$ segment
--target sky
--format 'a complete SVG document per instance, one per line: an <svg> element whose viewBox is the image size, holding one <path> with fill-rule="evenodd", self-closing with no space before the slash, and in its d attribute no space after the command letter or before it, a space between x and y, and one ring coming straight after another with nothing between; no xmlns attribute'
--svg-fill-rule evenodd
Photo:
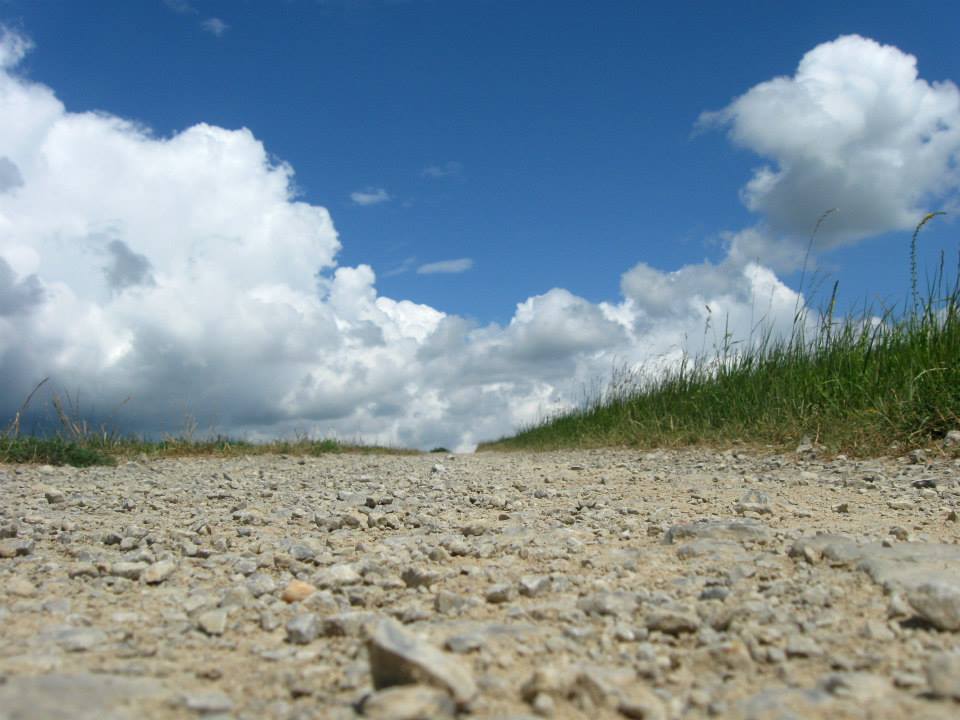
<svg viewBox="0 0 960 720"><path fill-rule="evenodd" d="M302 435L464 451L575 404L619 367L655 368L716 346L725 328L745 343L763 327L788 333L797 307L823 307L836 281L842 308L882 310L908 298L910 232L926 211L945 210L924 229L919 246L921 283L942 254L955 267L960 186L960 54L947 28L960 24L956 3L642 3L623 0L138 0L0 0L0 419L11 418L35 384L70 398L85 417L123 432L177 435L186 427L255 440Z"/></svg>

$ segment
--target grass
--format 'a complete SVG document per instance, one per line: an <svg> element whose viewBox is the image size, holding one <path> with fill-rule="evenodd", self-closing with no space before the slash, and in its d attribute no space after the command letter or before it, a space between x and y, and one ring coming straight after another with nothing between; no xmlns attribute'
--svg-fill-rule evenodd
<svg viewBox="0 0 960 720"><path fill-rule="evenodd" d="M589 396L580 407L526 427L513 436L480 445L480 450L537 450L612 446L659 447L742 444L788 448L807 436L830 451L865 457L932 445L950 430L960 428L960 283L946 283L942 255L938 272L922 298L917 288L916 245L919 229L940 212L926 215L914 232L910 250L911 297L900 314L888 309L876 314L869 309L840 319L834 317L836 285L825 309L812 318L806 309L797 312L790 337L776 337L769 331L745 347L733 346L728 335L710 356L687 357L677 366L651 374L627 368L616 371L607 388Z"/></svg>
<svg viewBox="0 0 960 720"><path fill-rule="evenodd" d="M311 439L307 437L258 443L221 436L195 440L196 423L190 419L182 436L153 440L132 435L122 435L103 427L94 430L87 422L75 419L77 404L68 402L66 406L57 394L52 395L52 404L60 423L60 430L51 436L21 435L20 426L22 417L35 394L48 380L44 379L30 393L5 431L0 434L0 463L30 463L84 467L95 465L115 465L118 461L137 458L220 457L273 454L299 456L316 456L339 453L385 454L412 454L417 451L346 442L333 439Z"/></svg>

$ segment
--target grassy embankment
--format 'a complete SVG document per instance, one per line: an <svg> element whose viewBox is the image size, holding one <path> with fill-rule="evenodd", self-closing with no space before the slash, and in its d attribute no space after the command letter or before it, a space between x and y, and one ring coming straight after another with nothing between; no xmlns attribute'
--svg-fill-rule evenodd
<svg viewBox="0 0 960 720"><path fill-rule="evenodd" d="M0 438L0 463L37 463L83 467L94 465L115 465L118 461L148 457L231 457L247 455L280 454L299 456L316 456L334 453L407 454L416 451L345 442L332 439L315 440L303 437L260 443L220 436L204 439L195 439L191 427L179 436L155 440L121 434L103 427L94 430L86 422L74 419L59 397L54 394L52 402L60 423L60 429L56 434L40 436L20 434L21 417L34 394L47 380L43 380L32 392Z"/></svg>
<svg viewBox="0 0 960 720"><path fill-rule="evenodd" d="M839 319L834 317L836 285L827 307L814 318L804 309L795 316L791 337L776 337L768 331L755 341L738 347L725 338L712 354L686 359L677 366L650 376L641 371L619 370L606 390L594 394L575 410L542 420L512 436L481 445L480 450L535 450L613 446L672 447L691 445L726 446L739 443L755 446L793 447L806 436L832 451L861 456L883 454L932 445L951 430L960 429L960 282L946 282L942 256L939 270L922 295L918 292L916 250L918 231L938 213L931 213L915 228L910 247L911 296L899 314L890 308L876 314L872 308Z"/></svg>

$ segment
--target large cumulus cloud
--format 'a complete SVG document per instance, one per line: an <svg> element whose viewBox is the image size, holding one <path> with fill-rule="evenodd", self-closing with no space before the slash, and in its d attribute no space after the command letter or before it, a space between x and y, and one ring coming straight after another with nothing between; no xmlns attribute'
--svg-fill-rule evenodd
<svg viewBox="0 0 960 720"><path fill-rule="evenodd" d="M200 124L168 137L107 113L72 113L49 88L19 75L16 67L30 46L23 37L7 32L0 41L0 378L0 416L10 417L38 379L51 375L50 385L84 395L88 412L114 414L114 424L131 431L177 433L189 415L200 428L258 439L303 433L423 447L441 444L464 450L578 401L584 388L609 375L612 366L670 363L686 352L709 351L728 331L739 341L749 340L765 322L785 331L802 301L763 263L776 249L773 230L789 236L823 209L818 179L853 200L870 196L855 187L861 177L883 189L884 220L857 209L831 242L844 242L908 220L922 193L946 193L955 187L956 88L917 81L912 57L855 37L819 47L805 58L795 79L777 79L751 90L715 119L729 123L735 140L776 161L748 184L744 197L765 219L765 227L736 234L727 259L665 271L640 263L623 274L619 299L595 304L559 288L519 301L508 325L481 325L427 306L379 295L370 266L338 267L339 240L328 211L296 197L292 166L275 161L252 133ZM892 164L908 169L911 184L898 189L874 175ZM787 191L803 193L813 213L794 217L782 199ZM752 232L761 263L737 253ZM773 121L785 123L784 140L764 129Z"/></svg>
<svg viewBox="0 0 960 720"><path fill-rule="evenodd" d="M852 34L818 46L804 55L792 77L779 77L756 85L721 111L702 114L700 124L728 126L731 141L771 161L757 169L740 194L746 206L764 217L761 225L730 236L735 255L745 258L757 257L789 269L802 260L813 220L830 207L841 209L817 232L817 248L824 249L854 242L884 232L912 228L932 204L956 207L960 152L960 92L954 82L929 82L919 77L916 58L894 47Z"/></svg>

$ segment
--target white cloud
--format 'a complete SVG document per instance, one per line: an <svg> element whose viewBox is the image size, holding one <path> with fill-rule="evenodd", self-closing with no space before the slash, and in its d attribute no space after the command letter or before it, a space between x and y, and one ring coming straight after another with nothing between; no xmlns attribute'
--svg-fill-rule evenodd
<svg viewBox="0 0 960 720"><path fill-rule="evenodd" d="M368 206L383 203L392 199L388 192L382 188L368 188L362 191L358 191L350 193L350 198L354 204L362 206Z"/></svg>
<svg viewBox="0 0 960 720"><path fill-rule="evenodd" d="M380 273L380 277L392 277L407 273L413 268L416 262L416 257L406 257L400 264L395 266L384 272Z"/></svg>
<svg viewBox="0 0 960 720"><path fill-rule="evenodd" d="M338 237L326 209L296 200L291 166L276 162L251 132L199 124L166 138L108 113L71 113L48 88L17 75L15 66L30 44L9 32L0 41L0 332L0 417L10 417L38 380L49 374L52 386L82 394L92 421L116 409L116 422L128 431L179 432L185 413L195 417L201 428L258 439L302 432L421 447L467 448L581 400L583 390L608 377L612 366L663 364L724 342L724 328L739 342L756 336L762 322L787 330L801 301L767 266L775 233L797 231L776 203L780 183L818 176L798 169L816 167L808 136L791 130L795 145L738 125L755 116L753 106L733 104L724 117L736 135L777 161L772 180L761 173L747 192L769 225L731 235L732 253L721 262L686 266L670 273L640 263L622 275L620 299L596 304L560 288L518 302L509 324L480 326L423 304L380 296L371 267L337 267ZM829 139L854 169L832 169L855 187L879 167L865 160L890 147L927 152L898 133L870 133L869 152ZM920 115L939 102L948 109L953 86L903 85L900 51L882 50L897 89L920 88ZM908 152L903 164L928 193L949 190L949 173L940 155L928 159L940 174L924 175ZM879 47L858 39L850 47L867 55L835 65L834 73L858 75ZM421 266L420 271L466 271L471 260L464 258ZM941 153L953 153L949 130L931 129ZM384 190L368 189L352 199L390 198ZM863 218L845 226L848 232L867 232ZM847 102L874 108L851 90ZM914 204L886 195L903 212ZM778 91L797 80L772 81ZM781 102L800 102L788 91ZM822 199L809 190L811 207ZM946 109L932 114L952 121ZM850 200L860 192L843 186Z"/></svg>
<svg viewBox="0 0 960 720"><path fill-rule="evenodd" d="M830 217L817 234L816 247L822 249L855 242L886 231L910 229L932 207L956 204L960 176L960 92L954 82L928 82L918 76L916 58L895 48L852 34L818 46L803 56L793 77L780 77L758 84L721 111L703 114L699 124L728 126L731 140L771 161L757 169L740 194L748 208L762 215L763 223L741 235L730 235L732 251L745 260L755 256L776 261L781 267L796 266L801 260L814 222L828 208L838 207L840 212Z"/></svg>
<svg viewBox="0 0 960 720"><path fill-rule="evenodd" d="M228 24L219 18L213 17L206 20L201 23L202 28L208 32L218 37L222 37L226 33L229 28Z"/></svg>
<svg viewBox="0 0 960 720"><path fill-rule="evenodd" d="M466 272L472 268L474 264L472 258L460 258L429 263L422 265L417 268L417 274L454 274Z"/></svg>
<svg viewBox="0 0 960 720"><path fill-rule="evenodd" d="M429 166L424 169L421 174L425 177L436 178L457 177L461 175L463 171L463 166L460 162L454 161L449 161L442 164Z"/></svg>
<svg viewBox="0 0 960 720"><path fill-rule="evenodd" d="M186 0L164 0L164 4L172 11L179 14L194 14L198 11Z"/></svg>

